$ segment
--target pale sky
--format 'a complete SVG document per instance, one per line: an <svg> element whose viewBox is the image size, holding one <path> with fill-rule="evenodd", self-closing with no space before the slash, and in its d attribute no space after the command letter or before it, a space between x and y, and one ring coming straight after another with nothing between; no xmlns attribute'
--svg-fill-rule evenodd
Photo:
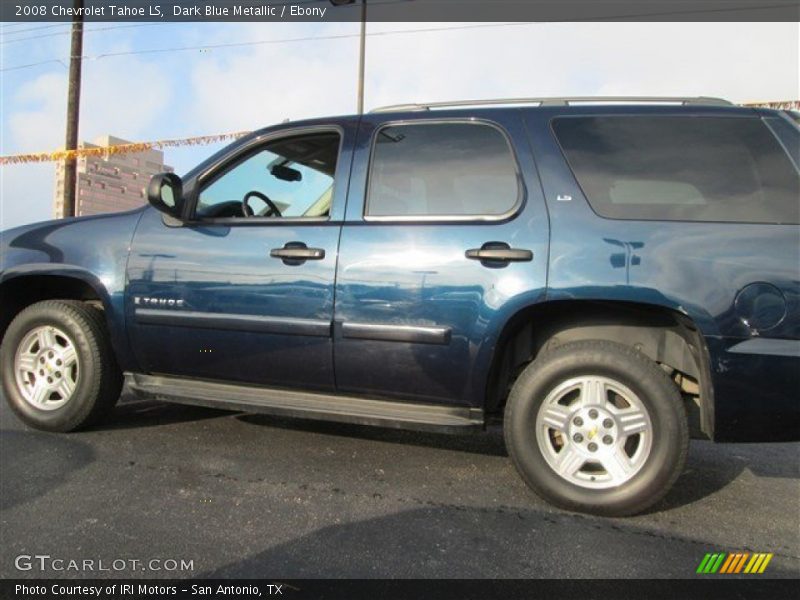
<svg viewBox="0 0 800 600"><path fill-rule="evenodd" d="M368 33L461 26L466 29L369 36L367 43L366 108L404 102L532 96L635 95L719 96L735 102L800 99L800 25L796 23L539 23L480 27L451 23L376 23L368 25ZM107 133L134 141L184 137L254 129L290 119L354 113L356 104L357 37L175 52L112 56L101 55L156 49L351 34L358 34L358 23L307 24L231 23L143 24L95 23L87 25L83 54L93 58L84 61L80 138L87 141ZM61 63L53 62L30 68L0 72L0 155L53 150L64 144L67 69ZM0 230L52 217L54 164L0 166ZM42 24L2 24L0 31L0 69L57 58L66 61L69 51L68 23L30 32L17 31ZM182 174L219 146L166 150L166 161Z"/></svg>

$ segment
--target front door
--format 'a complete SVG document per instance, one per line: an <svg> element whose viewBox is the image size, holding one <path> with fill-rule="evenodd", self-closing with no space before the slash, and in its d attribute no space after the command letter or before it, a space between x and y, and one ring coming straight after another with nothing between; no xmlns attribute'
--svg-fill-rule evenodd
<svg viewBox="0 0 800 600"><path fill-rule="evenodd" d="M433 117L394 121L379 113L364 116L361 123L345 222L342 232L336 291L335 328L335 357L338 389L342 392L481 407L484 399L488 370L501 329L514 312L544 298L548 241L548 220L527 139L519 115L510 111L491 111L485 120L458 111L442 112Z"/></svg>
<svg viewBox="0 0 800 600"><path fill-rule="evenodd" d="M180 226L166 222L155 210L146 210L133 241L128 270L127 315L132 344L142 370L152 373L225 381L325 390L334 388L331 330L334 284L339 234L350 162L350 128L313 127L272 134L236 147L196 180L187 182L187 202L192 202L190 221Z"/></svg>

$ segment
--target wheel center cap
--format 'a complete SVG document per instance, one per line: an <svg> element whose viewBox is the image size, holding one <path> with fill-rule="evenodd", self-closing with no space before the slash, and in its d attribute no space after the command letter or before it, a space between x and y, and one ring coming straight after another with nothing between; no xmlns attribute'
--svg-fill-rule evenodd
<svg viewBox="0 0 800 600"><path fill-rule="evenodd" d="M575 411L570 419L570 423L568 433L570 440L576 448L590 457L596 456L603 453L606 449L611 447L618 437L617 424L611 412L601 406L592 406L590 407L582 407Z"/></svg>

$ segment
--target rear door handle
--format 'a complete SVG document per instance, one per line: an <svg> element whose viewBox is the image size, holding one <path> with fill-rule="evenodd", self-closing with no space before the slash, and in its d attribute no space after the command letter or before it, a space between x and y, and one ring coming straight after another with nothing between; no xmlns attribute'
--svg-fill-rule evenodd
<svg viewBox="0 0 800 600"><path fill-rule="evenodd" d="M533 260L533 252L526 249L511 248L508 244L500 242L488 242L478 249L470 249L465 252L465 256L469 259L480 260L482 264L489 266L492 264L514 262L528 262Z"/></svg>
<svg viewBox="0 0 800 600"><path fill-rule="evenodd" d="M270 250L270 256L274 258L279 258L283 260L284 264L291 265L297 265L309 260L321 260L325 258L325 250L320 248L310 248L301 242L288 242L281 248L277 248Z"/></svg>

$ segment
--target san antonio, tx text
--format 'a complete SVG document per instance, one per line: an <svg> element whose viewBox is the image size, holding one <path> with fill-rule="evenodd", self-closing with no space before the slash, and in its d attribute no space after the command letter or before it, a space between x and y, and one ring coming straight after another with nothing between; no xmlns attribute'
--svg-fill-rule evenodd
<svg viewBox="0 0 800 600"><path fill-rule="evenodd" d="M152 5L146 7L108 4L103 6L73 7L51 6L51 17L72 17L79 16L99 18L106 17L122 18L135 17L162 17L166 16L190 18L261 17L316 17L323 18L327 10L325 6L310 7L306 6L280 4L276 6L268 5L217 5L213 4L198 6L172 5L168 6ZM45 16L41 13L46 7L38 7L34 13L29 7L17 6L17 14L23 16Z"/></svg>
<svg viewBox="0 0 800 600"><path fill-rule="evenodd" d="M71 584L35 585L15 584L15 596L43 596L49 594L53 596L92 596L96 597L120 595L169 596L178 594L179 590L178 586L168 585L130 584L89 585ZM283 595L282 584L246 585L223 585L207 586L194 584L186 588L180 588L180 592L203 596L233 596L238 597L249 596L260 597L264 595L272 596L277 595Z"/></svg>

